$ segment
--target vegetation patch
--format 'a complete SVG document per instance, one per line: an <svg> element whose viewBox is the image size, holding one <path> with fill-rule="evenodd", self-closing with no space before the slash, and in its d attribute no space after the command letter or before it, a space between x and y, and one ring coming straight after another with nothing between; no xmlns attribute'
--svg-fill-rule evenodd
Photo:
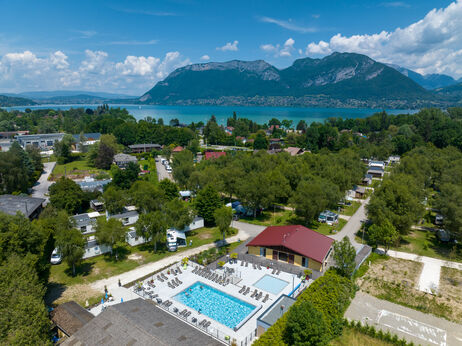
<svg viewBox="0 0 462 346"><path fill-rule="evenodd" d="M453 282L458 284L453 289L449 291L441 285L437 295L428 294L417 289L418 280L423 267L422 263L393 258L385 260L376 260L372 262L367 272L356 281L362 292L370 294L378 298L390 301L411 308L440 317L460 323L462 320L462 306L459 299L453 302L452 297L459 292L460 287L458 279L461 275L454 272L455 278ZM444 275L442 270L441 278Z"/></svg>

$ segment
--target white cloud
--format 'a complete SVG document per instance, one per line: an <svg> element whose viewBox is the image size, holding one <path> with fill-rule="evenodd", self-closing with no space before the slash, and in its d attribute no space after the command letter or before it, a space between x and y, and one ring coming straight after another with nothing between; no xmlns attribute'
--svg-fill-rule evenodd
<svg viewBox="0 0 462 346"><path fill-rule="evenodd" d="M179 52L169 52L162 58L150 56L128 56L121 61L113 61L105 51L86 50L83 59L71 63L65 53L61 51L55 51L46 56L40 57L30 51L8 53L0 57L0 91L17 92L39 90L59 90L65 88L69 88L93 91L102 91L125 92L131 94L142 94L152 87L156 82L164 78L175 69L190 63L189 59L185 59Z"/></svg>
<svg viewBox="0 0 462 346"><path fill-rule="evenodd" d="M210 56L208 55L203 55L200 59L200 60L205 61L206 61L210 60Z"/></svg>
<svg viewBox="0 0 462 346"><path fill-rule="evenodd" d="M286 21L286 20L277 19L269 17L262 17L261 16L260 21L277 25L288 30L294 31L302 33L309 33L316 32L318 28L305 26L298 25L294 23L290 20Z"/></svg>
<svg viewBox="0 0 462 346"><path fill-rule="evenodd" d="M217 47L216 49L222 51L238 51L238 43L239 43L236 39L233 43L229 42L225 44L225 45L221 47Z"/></svg>
<svg viewBox="0 0 462 346"><path fill-rule="evenodd" d="M323 41L310 43L306 48L306 55L324 55L336 51L361 53L383 62L396 64L416 70L421 73L446 73L458 77L462 76L462 20L462 0L457 0L444 9L433 9L422 19L404 28L398 28L390 32L384 31L374 34L353 35L348 37L338 34L330 38L329 42Z"/></svg>
<svg viewBox="0 0 462 346"><path fill-rule="evenodd" d="M295 47L294 46L295 42L292 38L288 38L282 46L279 44L274 45L272 44L264 44L260 46L260 49L268 53L272 54L276 57L291 57L293 52L295 51Z"/></svg>

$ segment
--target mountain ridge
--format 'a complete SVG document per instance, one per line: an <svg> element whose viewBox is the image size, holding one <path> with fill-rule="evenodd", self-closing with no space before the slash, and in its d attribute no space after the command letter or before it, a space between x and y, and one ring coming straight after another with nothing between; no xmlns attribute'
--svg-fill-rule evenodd
<svg viewBox="0 0 462 346"><path fill-rule="evenodd" d="M360 54L352 53L334 53L321 59L305 58L295 60L290 67L279 69L262 60L249 61L233 60L226 62L212 62L188 65L177 69L139 98L142 103L188 105L195 104L244 105L325 106L333 105L338 106L387 106L392 103L396 107L420 107L424 104L433 105L434 95L409 78L393 68Z"/></svg>

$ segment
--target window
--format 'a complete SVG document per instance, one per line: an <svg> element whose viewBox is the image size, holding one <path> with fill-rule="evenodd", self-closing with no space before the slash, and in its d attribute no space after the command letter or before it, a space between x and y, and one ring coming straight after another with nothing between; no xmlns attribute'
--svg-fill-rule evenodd
<svg viewBox="0 0 462 346"><path fill-rule="evenodd" d="M308 258L304 257L302 257L302 266L308 268L308 262L309 262Z"/></svg>
<svg viewBox="0 0 462 346"><path fill-rule="evenodd" d="M87 231L87 227L85 226L81 226L81 232L86 232Z"/></svg>
<svg viewBox="0 0 462 346"><path fill-rule="evenodd" d="M260 248L260 256L265 257L266 257L266 248Z"/></svg>
<svg viewBox="0 0 462 346"><path fill-rule="evenodd" d="M287 253L281 252L279 252L279 260L282 261L286 262L288 261L288 257Z"/></svg>

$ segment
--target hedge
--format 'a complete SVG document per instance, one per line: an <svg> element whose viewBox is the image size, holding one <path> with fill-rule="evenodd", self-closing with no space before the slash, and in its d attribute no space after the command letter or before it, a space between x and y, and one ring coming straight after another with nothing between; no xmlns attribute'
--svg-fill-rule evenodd
<svg viewBox="0 0 462 346"><path fill-rule="evenodd" d="M295 303L289 310L303 301L310 301L316 309L321 312L329 329L329 337L333 338L341 333L344 322L343 316L350 303L354 295L355 291L353 283L350 279L340 276L333 270L329 270L325 274L313 283L300 295ZM287 312L253 344L257 346L276 345L286 345L283 339L287 321Z"/></svg>
<svg viewBox="0 0 462 346"><path fill-rule="evenodd" d="M384 333L381 329L377 330L374 326L366 324L364 326L361 322L357 321L351 321L345 320L345 325L351 328L356 330L361 333L369 336L389 343L398 346L414 346L414 342L407 342L404 338L400 339L396 334L392 334L388 331Z"/></svg>

